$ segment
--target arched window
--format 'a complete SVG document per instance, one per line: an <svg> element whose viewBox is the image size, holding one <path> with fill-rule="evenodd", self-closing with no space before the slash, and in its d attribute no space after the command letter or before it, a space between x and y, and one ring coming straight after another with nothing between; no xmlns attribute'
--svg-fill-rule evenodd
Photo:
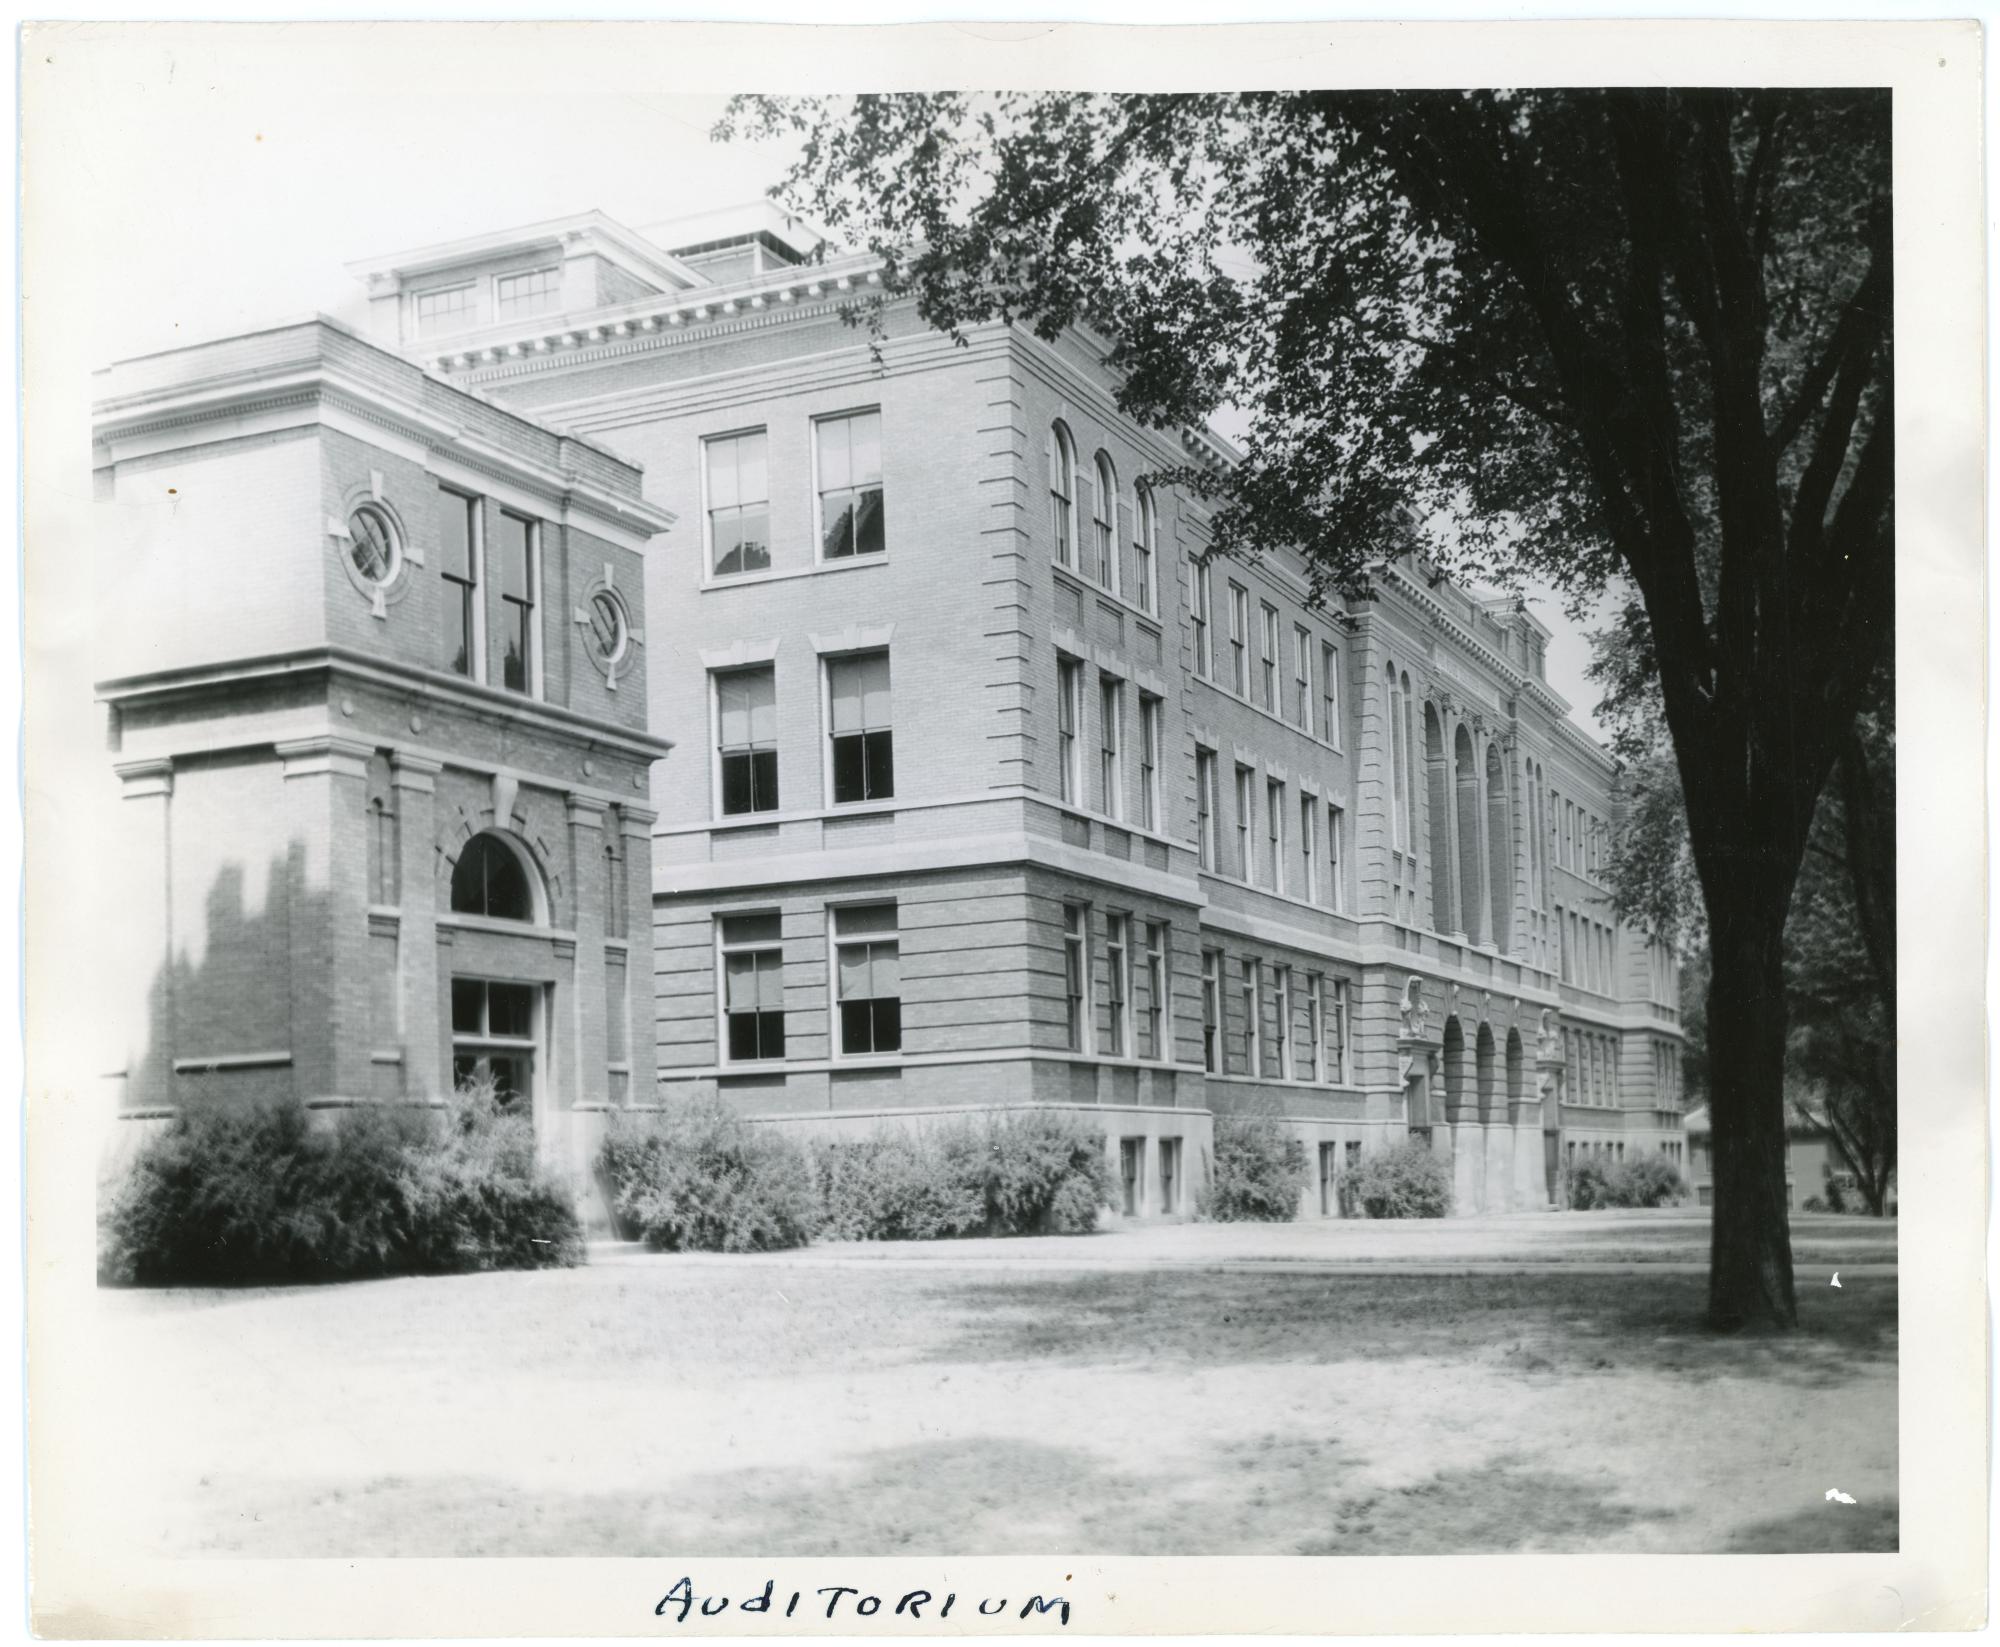
<svg viewBox="0 0 2000 1647"><path fill-rule="evenodd" d="M1401 769L1407 757L1404 741L1400 694L1396 672L1392 664L1385 671L1389 725L1384 743L1388 769L1392 848L1400 850L1407 844L1406 823L1403 808L1404 786Z"/></svg>
<svg viewBox="0 0 2000 1647"><path fill-rule="evenodd" d="M536 919L535 901L527 867L515 850L493 834L483 833L469 839L454 866L451 887L451 909L457 913L528 922Z"/></svg>
<svg viewBox="0 0 2000 1647"><path fill-rule="evenodd" d="M1401 787L1401 810L1404 848L1414 857L1416 853L1412 767L1413 756L1416 745L1412 685L1407 671L1400 674L1400 723L1401 747L1398 770Z"/></svg>
<svg viewBox="0 0 2000 1647"><path fill-rule="evenodd" d="M1095 460L1095 483L1092 503L1094 564L1093 573L1097 582L1106 588L1116 591L1119 587L1116 520L1118 505L1118 488L1115 468L1106 452L1099 451Z"/></svg>
<svg viewBox="0 0 2000 1647"><path fill-rule="evenodd" d="M1049 461L1052 524L1057 564L1072 566L1075 560L1077 475L1074 444L1065 425L1059 421L1050 426Z"/></svg>
<svg viewBox="0 0 2000 1647"><path fill-rule="evenodd" d="M1142 611L1151 614L1157 612L1156 561L1157 514L1155 502L1149 489L1140 485L1135 492L1136 503L1134 557L1135 585L1134 598Z"/></svg>

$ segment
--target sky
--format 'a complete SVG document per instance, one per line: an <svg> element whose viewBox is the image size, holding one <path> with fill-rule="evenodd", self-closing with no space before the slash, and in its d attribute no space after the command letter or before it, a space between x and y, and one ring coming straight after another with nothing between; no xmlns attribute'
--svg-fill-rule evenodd
<svg viewBox="0 0 2000 1647"><path fill-rule="evenodd" d="M363 290L344 265L364 258L594 209L632 226L756 198L783 173L789 150L776 144L716 143L708 135L727 97L646 92L611 83L580 93L549 88L578 82L554 77L501 87L421 53L316 53L247 63L194 43L139 64L95 128L96 152L79 159L88 199L93 365L319 312L359 320ZM1538 617L1553 630L1546 675L1586 729L1598 734L1584 633L1543 590L1530 590Z"/></svg>

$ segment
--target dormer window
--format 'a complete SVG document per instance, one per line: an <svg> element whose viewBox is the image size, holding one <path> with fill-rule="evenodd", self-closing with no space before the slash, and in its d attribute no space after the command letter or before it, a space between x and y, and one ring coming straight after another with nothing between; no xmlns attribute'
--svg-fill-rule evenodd
<svg viewBox="0 0 2000 1647"><path fill-rule="evenodd" d="M428 336L467 328L476 323L476 284L468 282L460 285L419 292L414 298L416 324L419 335Z"/></svg>
<svg viewBox="0 0 2000 1647"><path fill-rule="evenodd" d="M560 302L560 268L552 266L541 269L498 277L495 284L496 312L500 320L513 319L547 312L558 307Z"/></svg>

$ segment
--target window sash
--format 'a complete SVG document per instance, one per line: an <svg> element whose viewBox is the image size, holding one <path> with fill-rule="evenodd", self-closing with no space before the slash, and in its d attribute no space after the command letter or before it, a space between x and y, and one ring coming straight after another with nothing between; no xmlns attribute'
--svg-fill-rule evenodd
<svg viewBox="0 0 2000 1647"><path fill-rule="evenodd" d="M1077 1054L1088 1049L1087 988L1089 970L1087 909L1082 905L1064 904L1064 956L1066 1005L1066 1049Z"/></svg>
<svg viewBox="0 0 2000 1647"><path fill-rule="evenodd" d="M1197 751L1197 842L1199 867L1213 871L1216 867L1216 846L1217 758L1211 751Z"/></svg>
<svg viewBox="0 0 2000 1647"><path fill-rule="evenodd" d="M816 420L815 428L822 559L830 560L882 552L885 546L880 411L867 410Z"/></svg>
<svg viewBox="0 0 2000 1647"><path fill-rule="evenodd" d="M1158 782L1158 763L1160 699L1142 694L1140 700L1140 793L1143 827L1151 831L1159 829Z"/></svg>
<svg viewBox="0 0 2000 1647"><path fill-rule="evenodd" d="M1058 705L1059 800L1070 805L1080 804L1078 725L1081 718L1081 664L1062 658L1058 663Z"/></svg>
<svg viewBox="0 0 2000 1647"><path fill-rule="evenodd" d="M1273 892L1282 893L1284 889L1284 787L1282 783L1270 779L1266 786L1267 839L1269 887Z"/></svg>
<svg viewBox="0 0 2000 1647"><path fill-rule="evenodd" d="M1100 683L1100 805L1104 816L1116 819L1122 817L1122 780L1120 739L1122 720L1122 682L1104 678Z"/></svg>
<svg viewBox="0 0 2000 1647"><path fill-rule="evenodd" d="M1107 916L1106 932L1108 1053L1114 1057L1130 1056L1129 1015L1130 983L1127 917L1119 915Z"/></svg>

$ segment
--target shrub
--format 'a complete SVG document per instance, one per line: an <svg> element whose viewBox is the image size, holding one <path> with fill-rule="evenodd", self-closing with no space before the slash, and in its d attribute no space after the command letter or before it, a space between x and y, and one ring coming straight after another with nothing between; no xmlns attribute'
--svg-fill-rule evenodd
<svg viewBox="0 0 2000 1647"><path fill-rule="evenodd" d="M836 1240L917 1240L959 1236L977 1231L987 1218L983 1174L971 1130L962 1126L921 1132L885 1128L857 1138L823 1143L815 1151L825 1215L823 1233Z"/></svg>
<svg viewBox="0 0 2000 1647"><path fill-rule="evenodd" d="M216 1284L335 1280L400 1273L457 1271L576 1263L584 1254L580 1228L566 1192L537 1168L528 1118L500 1114L488 1088L457 1095L444 1113L360 1107L317 1126L296 1102L219 1105L185 1110L137 1151L126 1175L105 1198L99 1272L105 1280L144 1284Z"/></svg>
<svg viewBox="0 0 2000 1647"><path fill-rule="evenodd" d="M943 1123L919 1132L885 1128L865 1137L821 1143L816 1150L818 1182L824 1199L826 1234L837 1239L932 1239L971 1235L1074 1233L1092 1229L1110 1188L1102 1135L1078 1115L1058 1111L1029 1111Z"/></svg>
<svg viewBox="0 0 2000 1647"><path fill-rule="evenodd" d="M1078 1233L1094 1230L1099 1211L1108 1201L1110 1182L1103 1134L1078 1114L1066 1111L1012 1111L985 1123L982 1137L975 1133L970 1152L979 1165L985 1212L982 1232L991 1235Z"/></svg>
<svg viewBox="0 0 2000 1647"><path fill-rule="evenodd" d="M815 1236L822 1218L819 1186L812 1162L799 1142L773 1129L756 1127L715 1100L678 1104L644 1123L615 1122L600 1151L598 1165L608 1182L616 1215L654 1250L744 1252L803 1246Z"/></svg>
<svg viewBox="0 0 2000 1647"><path fill-rule="evenodd" d="M1620 1164L1611 1175L1612 1204L1619 1206L1653 1208L1675 1204L1685 1197L1686 1185L1676 1165L1663 1155L1642 1153Z"/></svg>
<svg viewBox="0 0 2000 1647"><path fill-rule="evenodd" d="M1342 1174L1342 1186L1353 1203L1370 1219L1419 1218L1443 1218L1452 1211L1453 1190L1450 1166L1426 1142L1410 1139L1384 1150L1362 1156L1358 1165Z"/></svg>
<svg viewBox="0 0 2000 1647"><path fill-rule="evenodd" d="M1209 1182L1198 1201L1199 1216L1216 1221L1290 1221L1297 1217L1308 1170L1303 1144L1280 1120L1266 1114L1222 1114L1215 1116L1213 1149Z"/></svg>
<svg viewBox="0 0 2000 1647"><path fill-rule="evenodd" d="M1610 1169L1597 1157L1580 1157L1565 1164L1563 1174L1568 1204L1572 1210L1596 1210L1615 1205Z"/></svg>
<svg viewBox="0 0 2000 1647"><path fill-rule="evenodd" d="M1818 1196L1807 1196L1804 1201L1801 1210L1808 1213L1823 1213L1829 1210L1824 1199Z"/></svg>

